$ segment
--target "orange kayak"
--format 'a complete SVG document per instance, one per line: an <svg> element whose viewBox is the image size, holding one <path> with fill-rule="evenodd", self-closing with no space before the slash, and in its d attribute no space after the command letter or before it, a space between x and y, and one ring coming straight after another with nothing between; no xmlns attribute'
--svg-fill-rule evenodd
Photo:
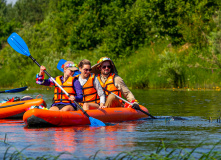
<svg viewBox="0 0 221 160"><path fill-rule="evenodd" d="M14 118L18 119L22 119L23 115L26 110L27 109L32 106L37 105L41 105L45 104L44 100L40 98L41 99L35 99L22 101L18 101L12 102L2 103L0 106L0 118L10 118L14 119Z"/></svg>
<svg viewBox="0 0 221 160"><path fill-rule="evenodd" d="M34 127L55 126L66 126L85 125L90 125L90 121L88 117L84 115L85 114L81 111L54 111L39 109L31 109L24 113L23 120L28 127ZM147 115L141 112L130 107L128 108L119 107L117 108L107 108L103 109L87 110L88 115L101 121L105 123L110 122L118 122L136 120L149 117ZM141 106L140 107L141 109L149 113L147 109L145 107Z"/></svg>

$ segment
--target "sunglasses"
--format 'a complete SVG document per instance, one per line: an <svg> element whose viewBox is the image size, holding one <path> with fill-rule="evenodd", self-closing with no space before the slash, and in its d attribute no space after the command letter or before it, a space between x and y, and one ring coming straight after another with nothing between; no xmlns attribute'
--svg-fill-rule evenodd
<svg viewBox="0 0 221 160"><path fill-rule="evenodd" d="M90 72L93 70L91 69L82 69L86 72L89 71Z"/></svg>
<svg viewBox="0 0 221 160"><path fill-rule="evenodd" d="M107 66L103 66L100 68L105 69L107 68L110 69L112 67L109 65Z"/></svg>

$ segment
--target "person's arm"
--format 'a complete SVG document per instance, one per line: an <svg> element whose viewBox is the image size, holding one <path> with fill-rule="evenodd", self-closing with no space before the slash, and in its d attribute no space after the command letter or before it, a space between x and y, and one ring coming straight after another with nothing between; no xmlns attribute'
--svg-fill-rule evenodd
<svg viewBox="0 0 221 160"><path fill-rule="evenodd" d="M36 83L41 85L50 86L54 86L55 85L53 81L49 78L50 79L44 79L44 75L41 75L41 77L38 73L36 76Z"/></svg>
<svg viewBox="0 0 221 160"><path fill-rule="evenodd" d="M98 77L95 77L94 84L94 86L97 91L98 95L100 98L100 104L103 105L105 104L106 96L103 89L102 88L97 78Z"/></svg>
<svg viewBox="0 0 221 160"><path fill-rule="evenodd" d="M51 86L55 85L53 81L49 78L50 79L44 79L44 70L45 70L47 69L43 66L40 66L40 71L36 76L36 83L41 85L50 86Z"/></svg>
<svg viewBox="0 0 221 160"><path fill-rule="evenodd" d="M74 79L73 83L73 85L74 83L73 88L75 91L76 92L75 101L79 102L83 101L83 97L82 86L81 86L79 81L76 79Z"/></svg>
<svg viewBox="0 0 221 160"><path fill-rule="evenodd" d="M115 86L120 90L122 94L127 100L127 101L131 102L135 100L135 98L131 91L130 91L121 77L117 76L115 76Z"/></svg>

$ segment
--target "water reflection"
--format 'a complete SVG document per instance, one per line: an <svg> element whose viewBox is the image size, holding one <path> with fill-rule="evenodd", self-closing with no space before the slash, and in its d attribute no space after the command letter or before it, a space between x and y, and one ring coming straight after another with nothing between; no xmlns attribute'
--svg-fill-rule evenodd
<svg viewBox="0 0 221 160"><path fill-rule="evenodd" d="M119 148L123 148L124 146L133 148L135 144L133 139L136 137L131 136L127 137L125 142L125 135L129 133L134 133L137 126L140 122L133 121L127 125L117 124L113 126L99 127L82 126L76 127L60 127L42 128L38 128L32 129L25 127L24 128L25 139L26 143L35 142L34 146L37 146L30 150L41 151L48 151L53 150L57 152L65 152L63 151L69 152L77 156L80 154L82 154L87 157L93 155L96 151L100 150L99 154L103 155L107 155L116 154L119 152Z"/></svg>
<svg viewBox="0 0 221 160"><path fill-rule="evenodd" d="M220 92L216 91L184 91L154 90L150 91L140 90L134 90L133 93L135 93L138 100L138 101L143 102L142 106L143 105L147 107L152 115L159 116L163 116L161 115L168 116L199 116L203 118L209 118L210 116L215 117L219 117L220 115L220 107L221 103Z"/></svg>
<svg viewBox="0 0 221 160"><path fill-rule="evenodd" d="M75 127L61 127L39 128L26 128L22 120L0 120L0 140L5 141L5 134L7 134L7 142L13 145L20 150L30 145L23 153L30 157L44 155L46 154L57 155L62 152L69 152L78 157L87 158L100 150L98 156L102 158L108 156L112 156L116 155L120 152L125 151L141 150L148 154L155 151L161 141L166 143L173 142L178 142L180 146L185 146L189 148L193 148L198 144L204 140L207 140L207 144L198 149L201 151L208 151L212 145L220 140L221 132L221 123L217 123L217 119L220 115L221 93L217 91L178 91L156 90L133 90L133 92L140 103L148 108L151 115L158 117L160 119L154 120L149 119L145 120L118 123L112 126L100 127L81 126ZM51 91L42 93L46 101L50 106L53 93ZM21 96L30 95L34 97L39 94L39 91L27 92L16 94L16 96ZM165 117L176 116L186 118L183 120L166 120ZM1 157L7 149L7 145L0 145L0 159ZM70 159L71 155L64 155L61 159ZM12 96L8 94L3 94L0 98ZM170 146L171 148L176 147L176 143ZM221 145L217 145L218 149L220 149Z"/></svg>

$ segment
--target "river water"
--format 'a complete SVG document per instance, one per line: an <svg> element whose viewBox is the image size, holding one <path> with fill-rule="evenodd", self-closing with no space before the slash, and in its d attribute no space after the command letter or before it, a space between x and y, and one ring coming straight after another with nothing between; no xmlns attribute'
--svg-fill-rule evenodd
<svg viewBox="0 0 221 160"><path fill-rule="evenodd" d="M201 152L209 152L215 143L219 142L221 138L221 123L216 120L220 117L221 93L214 90L210 91L196 90L198 91L176 90L132 90L139 103L147 107L151 115L155 116L159 119L150 119L118 123L104 127L92 127L88 126L72 127L59 127L37 128L27 128L22 120L0 120L0 159L3 159L5 153L12 153L18 150L28 157L35 157L46 155L51 155L56 156L66 151L72 155L66 154L61 155L60 159L72 159L73 157L87 159L92 155L99 151L97 157L102 159L106 157L113 157L121 152L139 150L148 155L156 151L162 140L165 144L170 143L170 149L182 146L188 149L196 147L199 143L204 142L197 150ZM43 95L43 98L50 106L52 102L53 90L30 90L19 93L8 93L0 94L0 100L17 96L22 97L28 95L35 97L40 93ZM214 149L221 150L220 144ZM170 117L173 116L174 120ZM9 143L9 145L3 142Z"/></svg>

